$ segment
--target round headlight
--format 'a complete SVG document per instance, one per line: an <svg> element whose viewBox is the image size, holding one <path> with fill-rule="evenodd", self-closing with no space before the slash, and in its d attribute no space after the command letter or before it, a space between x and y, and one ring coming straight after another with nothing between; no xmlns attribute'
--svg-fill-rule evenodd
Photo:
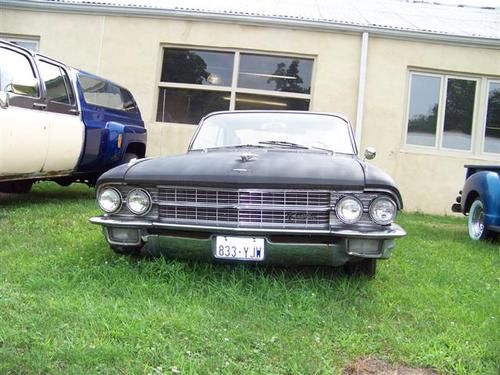
<svg viewBox="0 0 500 375"><path fill-rule="evenodd" d="M370 216L375 223L382 225L386 225L391 224L394 220L397 214L397 207L394 201L389 198L385 197L379 197L372 202L369 209Z"/></svg>
<svg viewBox="0 0 500 375"><path fill-rule="evenodd" d="M143 215L148 212L151 206L151 199L149 195L145 190L141 189L134 189L128 193L126 202L129 210L133 213L137 215Z"/></svg>
<svg viewBox="0 0 500 375"><path fill-rule="evenodd" d="M101 209L108 213L112 213L117 211L121 206L122 202L122 198L120 193L117 189L113 188L105 188L100 190L98 196L98 203Z"/></svg>
<svg viewBox="0 0 500 375"><path fill-rule="evenodd" d="M357 222L361 217L363 212L363 208L361 202L357 199L353 197L343 197L336 205L336 213L339 219L344 223L349 224L353 224Z"/></svg>

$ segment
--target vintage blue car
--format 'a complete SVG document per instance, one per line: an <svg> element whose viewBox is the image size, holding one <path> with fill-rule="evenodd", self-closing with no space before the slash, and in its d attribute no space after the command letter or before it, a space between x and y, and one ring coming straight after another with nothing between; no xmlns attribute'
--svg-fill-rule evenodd
<svg viewBox="0 0 500 375"><path fill-rule="evenodd" d="M464 165L467 168L466 179L464 186L452 207L452 211L468 215L468 230L470 238L474 240L478 240L488 238L497 238L500 231L500 165Z"/></svg>
<svg viewBox="0 0 500 375"><path fill-rule="evenodd" d="M131 93L126 89L103 78L72 68L57 60L25 49L10 43L0 41L0 192L25 193L29 191L33 183L40 180L52 180L66 186L74 182L84 182L92 186L101 174L111 168L134 158L144 158L146 147L146 130L138 107Z"/></svg>

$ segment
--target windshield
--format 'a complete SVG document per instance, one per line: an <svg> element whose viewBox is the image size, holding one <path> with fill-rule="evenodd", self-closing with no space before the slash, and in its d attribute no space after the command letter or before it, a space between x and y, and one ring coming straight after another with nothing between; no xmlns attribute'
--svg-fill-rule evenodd
<svg viewBox="0 0 500 375"><path fill-rule="evenodd" d="M345 120L331 115L310 113L260 112L231 112L213 115L204 120L191 147L192 150L226 147L243 146L296 148L303 149L321 149L341 153L351 154L355 153L351 138L349 126Z"/></svg>

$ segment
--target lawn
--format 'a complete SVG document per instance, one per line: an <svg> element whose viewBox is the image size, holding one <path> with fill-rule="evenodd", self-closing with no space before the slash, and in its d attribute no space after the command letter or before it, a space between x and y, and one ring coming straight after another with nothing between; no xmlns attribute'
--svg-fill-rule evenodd
<svg viewBox="0 0 500 375"><path fill-rule="evenodd" d="M13 197L0 196L0 373L65 373L181 374L198 373L236 373L287 374L340 373L350 361L371 356L392 363L431 368L441 373L462 374L496 374L500 364L500 299L499 244L471 242L467 237L464 218L405 214L397 220L410 234L398 241L392 259L379 262L376 279L350 278L340 272L310 268L276 269L180 262L163 259L146 259L117 256L108 249L99 227L89 224L87 218L98 213L92 190L80 185L62 189L53 184L36 184L30 195Z"/></svg>

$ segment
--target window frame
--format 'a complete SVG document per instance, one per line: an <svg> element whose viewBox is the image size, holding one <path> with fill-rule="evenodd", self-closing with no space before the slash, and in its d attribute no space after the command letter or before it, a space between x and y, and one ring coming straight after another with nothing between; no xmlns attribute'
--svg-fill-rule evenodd
<svg viewBox="0 0 500 375"><path fill-rule="evenodd" d="M159 49L157 75L155 90L155 99L153 103L153 113L156 113L160 98L160 88L171 88L207 91L223 92L229 94L229 106L228 110L234 111L236 107L236 98L237 94L245 94L271 96L281 98L287 98L309 100L309 106L308 111L310 111L313 105L312 87L315 80L315 76L317 56L313 55L273 52L238 49L185 45L161 44ZM242 88L238 88L237 84L240 71L240 58L241 54L250 54L266 56L295 58L312 60L311 85L311 92L308 94L267 90ZM233 69L231 82L231 86L193 84L169 82L162 82L161 79L164 51L170 48L174 49L197 50L211 52L229 52L234 54ZM162 124L177 124L189 126L197 126L198 122L194 124L157 121L155 117L155 123Z"/></svg>
<svg viewBox="0 0 500 375"><path fill-rule="evenodd" d="M484 150L485 146L486 136L485 137L486 129L486 125L488 108L489 94L490 87L491 83L500 84L500 78L485 77L483 80L484 92L484 110L481 121L482 122L481 131L480 136L481 134L481 141L479 147L480 153L487 156L497 157L500 155L497 153L488 152Z"/></svg>
<svg viewBox="0 0 500 375"><path fill-rule="evenodd" d="M4 34L0 34L0 39L13 43L22 48L23 48L27 48L22 46L17 44L18 42L25 43L32 43L35 45L35 49L32 50L28 48L27 49L35 53L39 52L40 41L40 37L21 37L11 36Z"/></svg>
<svg viewBox="0 0 500 375"><path fill-rule="evenodd" d="M483 157L492 158L497 158L499 154L484 152L485 132L489 82L500 82L500 78L473 74L439 71L409 67L407 75L407 82L406 109L404 119L402 137L402 151L432 154L464 155L464 157L479 158ZM412 82L412 76L417 76L436 77L441 79L439 97L436 130L436 140L434 146L419 145L408 143L408 124L410 113L410 109ZM468 80L476 82L473 109L470 147L468 150L443 147L445 112L446 114L447 87L449 79L453 79Z"/></svg>

